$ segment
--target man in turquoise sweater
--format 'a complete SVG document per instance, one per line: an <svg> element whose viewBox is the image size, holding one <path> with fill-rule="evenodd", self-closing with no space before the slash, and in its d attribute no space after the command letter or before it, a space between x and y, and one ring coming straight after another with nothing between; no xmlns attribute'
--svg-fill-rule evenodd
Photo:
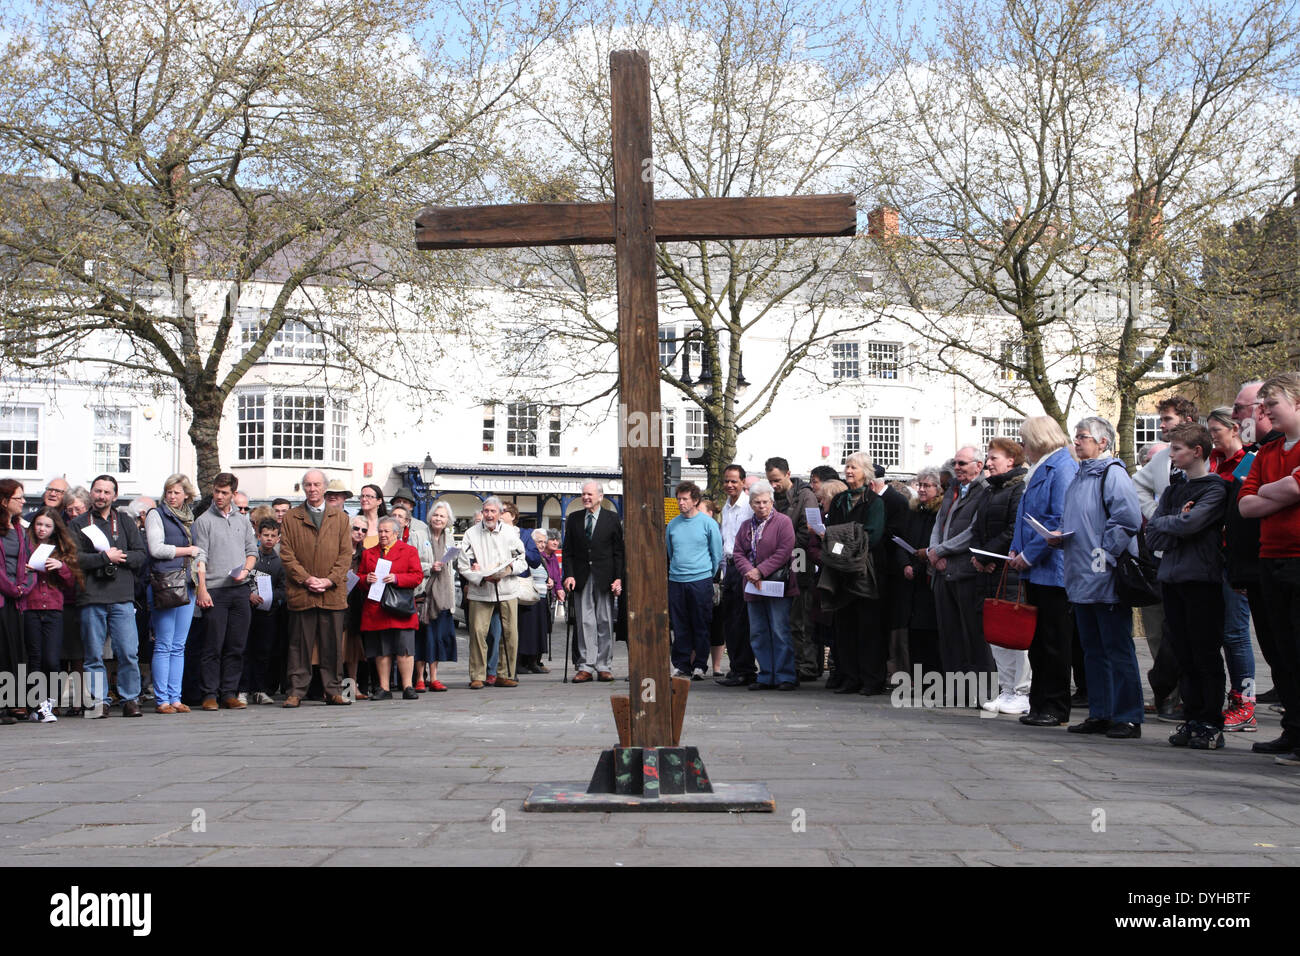
<svg viewBox="0 0 1300 956"><path fill-rule="evenodd" d="M669 568L669 611L673 638L671 656L674 676L691 676L696 681L704 678L710 652L709 635L713 609L713 580L721 564L723 553L721 533L714 519L698 509L703 492L692 482L683 482L674 490L681 513L667 525L667 552Z"/></svg>

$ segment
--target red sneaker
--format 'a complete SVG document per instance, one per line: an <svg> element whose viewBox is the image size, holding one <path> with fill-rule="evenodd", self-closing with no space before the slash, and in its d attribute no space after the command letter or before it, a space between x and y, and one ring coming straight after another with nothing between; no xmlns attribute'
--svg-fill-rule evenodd
<svg viewBox="0 0 1300 956"><path fill-rule="evenodd" d="M1255 700L1245 699L1239 691L1230 691L1229 696L1228 707L1224 712L1224 732L1255 732L1257 728L1257 722L1255 716Z"/></svg>
<svg viewBox="0 0 1300 956"><path fill-rule="evenodd" d="M427 689L424 680L418 680L413 684L415 692L425 692Z"/></svg>
<svg viewBox="0 0 1300 956"><path fill-rule="evenodd" d="M447 687L440 680L434 680L428 685L428 689L435 692L443 692L447 691Z"/></svg>
<svg viewBox="0 0 1300 956"><path fill-rule="evenodd" d="M486 679L486 685L495 685L497 680L496 675L489 675Z"/></svg>

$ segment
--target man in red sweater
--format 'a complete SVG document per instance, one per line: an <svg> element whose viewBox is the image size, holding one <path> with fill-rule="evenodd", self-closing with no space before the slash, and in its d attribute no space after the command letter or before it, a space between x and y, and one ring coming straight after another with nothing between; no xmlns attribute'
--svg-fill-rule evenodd
<svg viewBox="0 0 1300 956"><path fill-rule="evenodd" d="M1272 668L1274 683L1286 712L1282 720L1283 735L1275 741L1255 745L1255 751L1276 753L1276 762L1300 767L1300 626L1300 479L1300 373L1288 372L1270 378L1259 388L1258 399L1281 436L1262 445L1239 493L1239 511L1244 518L1260 518L1260 561L1261 587L1277 645L1279 661Z"/></svg>

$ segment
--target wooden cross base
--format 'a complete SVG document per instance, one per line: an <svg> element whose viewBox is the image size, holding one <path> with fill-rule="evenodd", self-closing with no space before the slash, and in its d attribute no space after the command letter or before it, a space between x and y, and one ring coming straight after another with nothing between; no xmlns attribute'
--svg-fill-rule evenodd
<svg viewBox="0 0 1300 956"><path fill-rule="evenodd" d="M690 678L672 678L672 747L631 747L631 699L629 695L610 696L620 745L603 751L585 792L576 785L542 784L534 787L524 804L525 811L742 811L775 812L775 801L765 784L712 784L696 747L679 747L687 698L691 683Z"/></svg>
<svg viewBox="0 0 1300 956"><path fill-rule="evenodd" d="M673 747L678 746L680 742L687 700L691 684L691 678L675 677L671 679L671 743ZM631 716L631 699L630 695L612 695L610 700L618 736L618 746L625 748L632 747Z"/></svg>
<svg viewBox="0 0 1300 956"><path fill-rule="evenodd" d="M775 801L765 784L716 784L711 781L696 747L667 747L651 748L619 747L603 751L586 791L579 789L581 784L542 784L535 786L524 803L524 810L539 812L585 811L591 812L658 811L775 812Z"/></svg>

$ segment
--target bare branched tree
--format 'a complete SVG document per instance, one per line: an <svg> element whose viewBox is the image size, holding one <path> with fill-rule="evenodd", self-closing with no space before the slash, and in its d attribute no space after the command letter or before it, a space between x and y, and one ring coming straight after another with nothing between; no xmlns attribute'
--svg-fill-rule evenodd
<svg viewBox="0 0 1300 956"><path fill-rule="evenodd" d="M453 302L430 258L413 253L411 214L423 204L475 198L496 125L537 47L564 27L565 16L546 4L526 23L513 21L515 7L486 0L480 5L444 5L411 0L321 4L307 0L102 0L92 4L53 0L45 5L16 7L3 16L5 72L0 81L0 145L5 155L0 214L0 312L9 367L35 372L71 362L91 363L104 375L172 382L187 409L202 482L219 472L218 429L229 396L286 328L312 341L315 378L361 396L386 379L429 390L427 338L417 333Z"/></svg>
<svg viewBox="0 0 1300 956"><path fill-rule="evenodd" d="M1295 128L1269 114L1293 94L1298 38L1294 3L1185 3L1173 11L1138 8L1112 0L953 0L944 4L940 32L927 42L912 34L896 38L891 70L896 135L873 141L869 171L894 170L879 198L900 212L900 232L882 237L880 249L915 310L912 327L933 345L920 355L930 369L959 376L973 388L1023 414L1036 404L1064 425L1084 386L1117 403L1121 454L1132 463L1134 412L1143 397L1204 375L1218 358L1216 332L1207 326L1204 265L1211 226L1266 209L1286 192ZM1195 351L1197 359L1158 381L1148 377L1170 347Z"/></svg>
<svg viewBox="0 0 1300 956"><path fill-rule="evenodd" d="M506 173L495 183L517 201L608 201L613 197L606 63L609 50L628 46L650 50L656 198L736 197L849 191L859 143L872 132L870 101L879 77L858 18L837 4L783 0L707 0L703 2L655 4L644 14L625 14L614 4L543 58L513 142L503 150ZM662 381L687 409L699 409L707 438L698 455L715 490L742 434L770 412L790 374L824 350L830 338L870 326L877 316L852 302L851 244L840 239L668 243L659 245ZM590 414L610 414L617 381L612 249L514 250L489 259L491 276L524 303L508 320L514 330L529 329L545 342L549 401ZM529 368L517 368L528 394L538 396L538 381ZM746 356L746 342L763 337L765 349ZM516 357L534 357L533 349L522 349Z"/></svg>

